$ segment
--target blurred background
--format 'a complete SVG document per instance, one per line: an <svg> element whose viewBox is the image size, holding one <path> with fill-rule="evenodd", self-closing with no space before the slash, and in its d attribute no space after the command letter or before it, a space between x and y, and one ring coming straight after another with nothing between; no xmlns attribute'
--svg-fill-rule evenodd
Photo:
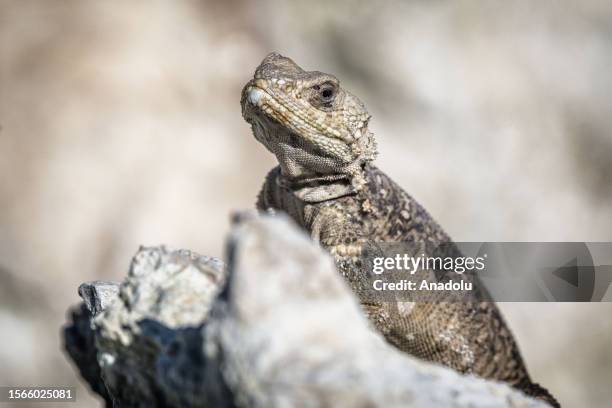
<svg viewBox="0 0 612 408"><path fill-rule="evenodd" d="M60 333L67 308L79 301L76 290L80 282L97 279L122 280L138 246L164 244L222 257L230 211L251 208L266 172L276 163L273 157L255 141L240 114L240 90L262 58L274 50L291 57L303 67L337 74L344 86L360 97L372 113L371 129L378 137L380 155L376 163L424 205L457 241L612 241L612 3L605 0L572 1L308 1L64 1L0 0L0 385L78 386L76 406L100 406L98 399L88 392L63 354ZM567 407L607 407L612 396L612 304L508 304L501 305L517 337L534 378L548 388Z"/></svg>

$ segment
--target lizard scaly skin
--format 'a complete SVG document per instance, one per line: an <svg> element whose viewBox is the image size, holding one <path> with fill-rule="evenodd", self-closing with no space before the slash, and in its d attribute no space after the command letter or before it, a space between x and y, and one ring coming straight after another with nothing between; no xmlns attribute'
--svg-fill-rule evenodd
<svg viewBox="0 0 612 408"><path fill-rule="evenodd" d="M360 299L364 310L373 324L389 342L401 350L423 359L446 365L461 372L506 382L530 395L558 406L557 402L547 390L531 381L513 336L494 303L476 299L470 302L375 302L365 296L366 284L360 268L361 251L365 242L410 242L422 244L428 249L452 240L419 204L372 163L376 155L376 145L373 135L368 129L369 113L359 99L341 87L335 76L316 71L305 71L288 58L273 52L265 58L256 70L254 77L243 89L241 102L243 116L251 125L254 137L278 158L279 165L268 174L257 203L258 209L284 211L334 256L339 270ZM450 244L448 256L461 256L456 247Z"/></svg>

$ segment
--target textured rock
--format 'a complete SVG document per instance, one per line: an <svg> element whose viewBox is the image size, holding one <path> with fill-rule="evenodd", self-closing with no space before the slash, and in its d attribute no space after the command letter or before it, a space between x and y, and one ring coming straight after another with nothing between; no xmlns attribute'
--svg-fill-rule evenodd
<svg viewBox="0 0 612 408"><path fill-rule="evenodd" d="M143 248L135 257L128 276L116 292L112 284L96 282L82 286L80 291L89 314L74 314L74 324L66 330L68 346L70 333L83 331L82 319L90 323L94 358L76 358L74 352L69 352L94 390L119 406L148 406L335 407L453 406L462 407L536 407L545 405L530 399L504 385L461 375L451 370L414 359L387 345L379 335L371 330L356 300L335 269L332 260L283 217L260 217L246 216L237 221L230 238L227 277L221 262L184 251L168 251L163 248ZM96 368L102 380L95 381ZM93 369L82 364L98 365Z"/></svg>
<svg viewBox="0 0 612 408"><path fill-rule="evenodd" d="M85 303L82 303L70 311L71 324L65 327L63 332L64 338L64 346L68 354L76 365L81 375L95 392L104 398L108 406L112 406L112 402L105 386L102 380L100 367L98 365L95 341L95 333L92 326L92 312L87 307Z"/></svg>
<svg viewBox="0 0 612 408"><path fill-rule="evenodd" d="M102 281L95 281L93 282L88 282L81 284L78 290L79 295L83 300L86 307L94 317L109 306L117 297L119 290L119 283Z"/></svg>
<svg viewBox="0 0 612 408"><path fill-rule="evenodd" d="M161 248L141 248L133 260L126 280L120 285L99 281L82 284L78 291L85 305L73 311L73 324L65 329L66 348L93 390L105 397L108 405L131 406L153 407L158 406L197 406L205 397L204 381L215 388L207 394L213 394L224 389L209 378L203 378L206 372L202 346L203 342L202 328L212 303L225 279L224 263L213 258L199 256L189 251L171 251Z"/></svg>

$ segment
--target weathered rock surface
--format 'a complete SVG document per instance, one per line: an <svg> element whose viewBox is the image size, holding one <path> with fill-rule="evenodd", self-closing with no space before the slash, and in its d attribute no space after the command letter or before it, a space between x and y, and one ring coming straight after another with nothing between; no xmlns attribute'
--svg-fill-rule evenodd
<svg viewBox="0 0 612 408"><path fill-rule="evenodd" d="M133 259L127 278L121 285L99 281L82 284L78 290L89 313L83 313L83 305L73 313L74 324L65 330L66 347L85 379L107 400L107 405L151 407L160 406L201 406L201 401L210 399L204 386L215 384L210 380L204 385L205 362L203 355L203 327L213 302L225 279L225 269L222 262L213 258L199 256L189 251L170 251L163 247L141 248ZM220 391L223 387L217 386L211 393ZM74 345L84 345L80 350Z"/></svg>
<svg viewBox="0 0 612 408"><path fill-rule="evenodd" d="M332 260L283 217L246 217L237 221L230 238L227 271L220 261L184 251L169 251L162 247L141 249L134 259L127 278L121 285L105 282L93 282L82 285L79 292L85 303L72 310L72 322L65 330L66 348L85 379L111 405L126 407L218 407L375 407L537 407L546 405L530 399L505 385L461 375L451 370L420 361L397 351L371 330L355 298L335 270Z"/></svg>

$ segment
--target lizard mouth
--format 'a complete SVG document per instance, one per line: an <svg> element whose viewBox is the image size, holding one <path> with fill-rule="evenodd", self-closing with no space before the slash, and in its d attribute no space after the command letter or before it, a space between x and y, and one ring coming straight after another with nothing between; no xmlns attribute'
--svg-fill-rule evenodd
<svg viewBox="0 0 612 408"><path fill-rule="evenodd" d="M251 82L243 89L242 100L243 116L247 122L251 124L255 138L263 144L282 161L288 156L294 156L309 160L313 163L319 160L322 168L337 168L353 161L354 157L349 144L320 126L306 114L300 114L301 109L299 103L293 100L284 100L282 95L277 96ZM299 166L312 167L312 164L303 163Z"/></svg>
<svg viewBox="0 0 612 408"><path fill-rule="evenodd" d="M297 135L302 135L307 139L317 139L321 137L334 140L338 143L349 144L352 142L352 138L347 133L329 126L325 124L324 117L325 113L321 112L319 118L310 114L300 114L300 106L295 101L285 100L282 96L278 97L253 83L249 83L245 88L243 94L243 115L247 121L251 120L253 115L262 115L276 122ZM303 111L312 111L310 108Z"/></svg>
<svg viewBox="0 0 612 408"><path fill-rule="evenodd" d="M291 110L278 99L264 89L255 85L248 85L245 89L243 99L243 106L247 111L247 113L259 113L276 120L289 127L293 123L294 117L293 119Z"/></svg>

